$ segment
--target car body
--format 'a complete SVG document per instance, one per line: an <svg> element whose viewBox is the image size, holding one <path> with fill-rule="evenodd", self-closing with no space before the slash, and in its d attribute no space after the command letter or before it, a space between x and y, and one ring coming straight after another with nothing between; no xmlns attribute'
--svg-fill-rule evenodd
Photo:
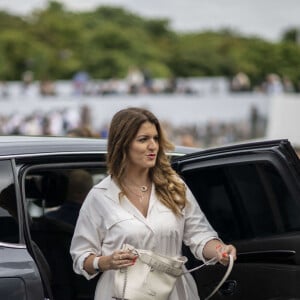
<svg viewBox="0 0 300 300"><path fill-rule="evenodd" d="M238 252L238 257L230 276L213 299L300 299L300 287L297 281L300 277L300 170L299 159L288 140L272 140L274 141L255 142L204 150L194 148L178 147L170 154L173 167L187 183L211 223L224 241L236 245ZM34 299L92 300L97 277L89 281L73 272L69 248L74 226L49 218L51 212L55 211L67 200L69 176L76 171L88 172L95 184L106 176L106 140L86 138L2 136L0 142L0 298L13 300ZM195 278L201 298L205 298L218 283L226 270L221 264L208 266L192 273ZM200 263L195 261L187 248L183 247L183 252L190 258L186 266L190 267Z"/></svg>

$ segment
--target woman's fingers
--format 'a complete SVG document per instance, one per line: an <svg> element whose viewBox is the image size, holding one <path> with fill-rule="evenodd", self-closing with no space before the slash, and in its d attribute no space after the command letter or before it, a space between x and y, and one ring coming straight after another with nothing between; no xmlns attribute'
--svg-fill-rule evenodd
<svg viewBox="0 0 300 300"><path fill-rule="evenodd" d="M126 267L134 264L137 257L136 255L131 252L127 251L119 250L115 250L111 257L111 263L112 269L118 269Z"/></svg>
<svg viewBox="0 0 300 300"><path fill-rule="evenodd" d="M236 250L234 246L232 245L222 245L220 244L216 246L216 248L217 258L220 263L224 265L227 265L229 262L229 255L232 255L233 259L236 260Z"/></svg>

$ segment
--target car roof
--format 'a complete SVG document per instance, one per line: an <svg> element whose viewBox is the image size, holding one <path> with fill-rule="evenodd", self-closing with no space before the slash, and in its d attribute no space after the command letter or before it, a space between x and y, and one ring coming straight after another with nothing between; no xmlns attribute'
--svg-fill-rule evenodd
<svg viewBox="0 0 300 300"><path fill-rule="evenodd" d="M106 153L107 145L107 140L99 138L65 137L67 136L0 136L0 157L24 156L40 154L63 153L102 153ZM172 154L181 155L195 152L200 149L190 147L176 146Z"/></svg>
<svg viewBox="0 0 300 300"><path fill-rule="evenodd" d="M62 137L44 136L0 136L0 156L19 156L33 154L58 153L63 153L94 152L106 152L106 140L101 139L85 138Z"/></svg>

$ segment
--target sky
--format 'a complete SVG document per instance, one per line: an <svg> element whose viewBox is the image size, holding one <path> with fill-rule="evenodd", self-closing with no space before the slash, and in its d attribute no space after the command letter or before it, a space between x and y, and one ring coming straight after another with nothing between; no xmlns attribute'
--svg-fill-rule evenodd
<svg viewBox="0 0 300 300"><path fill-rule="evenodd" d="M281 37L283 32L292 27L300 28L300 0L194 0L60 0L68 10L91 10L98 6L105 5L120 6L143 17L156 18L166 18L170 20L170 25L173 30L184 32L211 30L219 30L223 28L228 28L236 31L246 36L257 36L272 41L278 41ZM34 9L44 8L47 4L47 0L0 0L0 9L19 14L28 14Z"/></svg>

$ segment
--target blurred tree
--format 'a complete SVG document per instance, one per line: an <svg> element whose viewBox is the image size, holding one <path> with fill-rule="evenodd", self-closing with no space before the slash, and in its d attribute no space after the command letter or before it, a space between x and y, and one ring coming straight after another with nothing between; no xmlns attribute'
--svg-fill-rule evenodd
<svg viewBox="0 0 300 300"><path fill-rule="evenodd" d="M33 72L36 79L70 79L78 70L85 70L93 78L124 78L132 65L148 71L154 77L224 76L232 77L241 72L247 74L254 85L258 85L265 80L267 74L276 73L282 77L286 77L296 84L300 83L300 68L299 64L300 46L294 42L299 38L297 28L291 28L284 33L282 41L278 43L272 43L255 37L245 37L238 33L226 28L217 32L211 32L177 33L171 30L167 19L147 19L118 7L101 6L92 11L76 12L68 11L59 1L49 1L47 7L36 11L25 17L15 16L0 10L0 59L0 78L8 80L18 80L24 71L29 70Z"/></svg>
<svg viewBox="0 0 300 300"><path fill-rule="evenodd" d="M300 44L300 28L290 28L283 33L282 37L282 41L285 42L291 42L296 44Z"/></svg>
<svg viewBox="0 0 300 300"><path fill-rule="evenodd" d="M48 74L57 78L64 78L72 76L72 74L82 67L81 57L77 53L77 49L81 43L81 35L82 25L76 13L66 11L63 5L55 1L50 1L47 8L44 10L36 10L29 19L30 27L30 34L41 43L46 46L48 50L47 57L47 62L43 61L43 66L44 70L37 73L37 75Z"/></svg>
<svg viewBox="0 0 300 300"><path fill-rule="evenodd" d="M21 18L17 16L12 15L4 11L0 11L0 33L4 31L4 30L8 28L11 29L20 30L26 28L28 25L26 21Z"/></svg>

